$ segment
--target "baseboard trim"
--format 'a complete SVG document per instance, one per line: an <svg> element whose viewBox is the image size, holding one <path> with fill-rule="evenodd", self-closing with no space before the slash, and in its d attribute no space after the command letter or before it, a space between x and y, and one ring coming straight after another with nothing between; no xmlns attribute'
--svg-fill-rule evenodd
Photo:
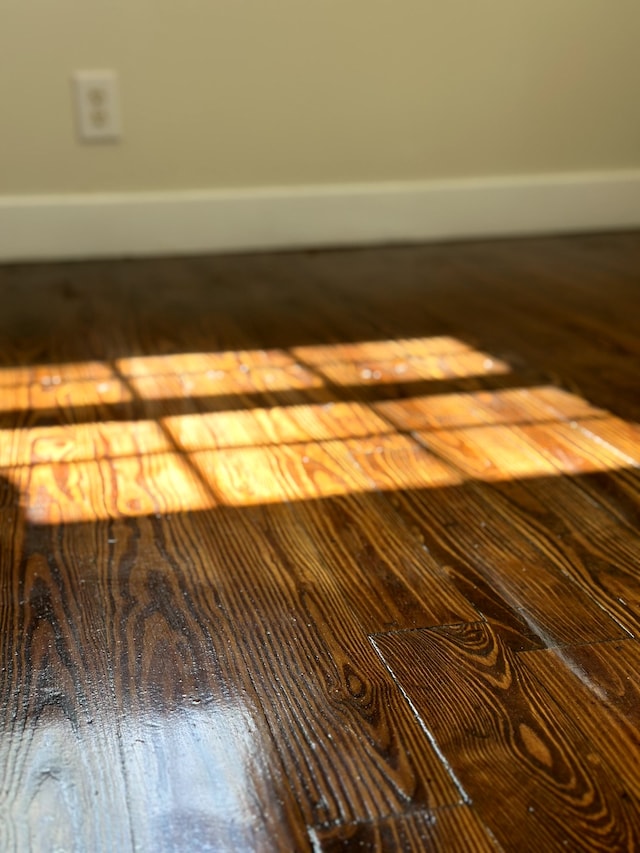
<svg viewBox="0 0 640 853"><path fill-rule="evenodd" d="M262 189L35 196L0 196L0 261L94 258L324 247L623 229L640 227L640 170L622 172L565 174L529 177Z"/></svg>

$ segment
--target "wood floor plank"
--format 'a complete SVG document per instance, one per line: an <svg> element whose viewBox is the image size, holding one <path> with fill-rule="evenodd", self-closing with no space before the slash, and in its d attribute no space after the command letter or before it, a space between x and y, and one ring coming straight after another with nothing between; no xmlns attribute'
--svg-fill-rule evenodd
<svg viewBox="0 0 640 853"><path fill-rule="evenodd" d="M561 572L574 579L600 606L634 636L640 631L638 604L640 593L636 569L640 554L637 536L585 493L580 486L580 478L572 481L565 474L571 472L572 462L563 455L568 471L561 476L541 476L555 473L547 467L550 455L560 455L565 442L564 422L548 422L543 427L548 442L530 441L528 427L501 423L446 431L441 430L418 433L424 443L467 472L494 484L492 489L483 489L483 494L497 512L527 534L529 539L555 562ZM501 399L499 419L510 413L517 422L525 419L531 408L528 396L511 397L505 410ZM603 451L596 442L590 450L592 459L600 459L602 451L606 466L617 449L606 446ZM493 409L485 401L475 400L477 417L493 419ZM581 445L591 443L581 439Z"/></svg>
<svg viewBox="0 0 640 853"><path fill-rule="evenodd" d="M627 469L623 471L590 474L582 476L577 481L578 485L599 504L605 506L610 513L629 526L633 530L637 530L640 526L640 473L635 469Z"/></svg>
<svg viewBox="0 0 640 853"><path fill-rule="evenodd" d="M213 516L201 513L193 517L197 539L207 558L206 564L194 554L226 617L244 639L237 649L239 667L248 673L260 700L288 780L310 826L340 819L350 821L388 815L410 802L427 807L459 802L459 793L398 691L391 683L328 570L305 546L304 532L282 523L282 513L267 506L259 509L219 508ZM179 515L168 522L177 552L183 550L192 534Z"/></svg>
<svg viewBox="0 0 640 853"><path fill-rule="evenodd" d="M550 651L542 650L536 654L526 653L519 658L525 670L537 679L574 723L589 739L593 748L615 771L628 793L636 802L640 802L640 768L635 760L631 759L637 748L640 719L640 688L638 682L640 667L640 643L630 640L621 642L597 644L587 647L567 647Z"/></svg>
<svg viewBox="0 0 640 853"><path fill-rule="evenodd" d="M638 444L640 437L637 425L595 407L583 398L553 386L544 386L536 388L487 394L475 404L479 420L485 415L488 423L504 422L512 425L514 433L563 473L583 473L596 472L593 477L579 477L577 484L621 519L635 528L640 515L640 496L638 492ZM624 501L617 503L616 495L624 495ZM553 417L545 417L544 411L549 410Z"/></svg>
<svg viewBox="0 0 640 853"><path fill-rule="evenodd" d="M272 505L265 511L257 510L251 513L257 524L268 518L278 531L289 559L305 578L325 579L336 586L365 634L383 630L448 624L480 618L478 612L452 582L448 574L425 549L421 539L413 534L386 501L368 494L347 496L333 500L306 502L295 507Z"/></svg>
<svg viewBox="0 0 640 853"><path fill-rule="evenodd" d="M292 354L303 363L318 367L327 364L353 364L364 363L368 365L373 361L393 362L400 364L408 361L410 365L414 359L421 363L427 358L436 359L443 356L458 355L472 352L472 348L462 341L447 335L416 338L394 338L390 340L367 340L326 344L306 345L290 347Z"/></svg>
<svg viewBox="0 0 640 853"><path fill-rule="evenodd" d="M568 579L552 555L536 547L530 529L520 526L519 517L506 518L495 510L489 491L483 491L474 483L458 482L454 470L406 436L360 439L350 444L351 453L355 456L359 469L379 487L390 490L390 498L412 527L419 531L428 549L441 564L458 568L453 570L469 579L481 578L493 587L505 603L529 624L531 632L544 643L586 642L628 636L627 632L603 610L575 583ZM371 453L372 448L380 448L383 452ZM508 550L501 546L505 542L509 543Z"/></svg>
<svg viewBox="0 0 640 853"><path fill-rule="evenodd" d="M530 471L530 476L551 474L555 471L565 474L581 474L573 482L635 531L640 523L640 471L635 471L639 434L635 425L596 408L582 398L552 386L540 386L535 388L472 392L460 395L447 395L444 400L428 398L377 404L375 409L401 428L423 432L422 443L436 449L457 466L480 479L509 482L514 466ZM488 424L501 429L470 429ZM532 426L541 427L533 433Z"/></svg>
<svg viewBox="0 0 640 853"><path fill-rule="evenodd" d="M197 400L202 397L213 398L240 395L244 393L275 392L320 387L324 384L320 378L295 362L282 366L277 364L251 368L247 365L242 364L231 370L210 370L203 373L173 373L162 375L136 375L127 378L127 385L140 401L166 400L171 403L175 400L193 400L197 405Z"/></svg>
<svg viewBox="0 0 640 853"><path fill-rule="evenodd" d="M388 423L380 418L368 407L357 402L349 403L329 399L321 403L306 402L288 406L272 406L268 408L252 408L244 410L221 411L163 418L163 427L180 449L186 451L201 451L237 447L259 447L267 445L282 445L381 434L391 431Z"/></svg>
<svg viewBox="0 0 640 853"><path fill-rule="evenodd" d="M580 422L581 430L597 441L602 441L614 447L628 457L631 462L640 465L640 424L624 420L610 416L606 418L582 418Z"/></svg>
<svg viewBox="0 0 640 853"><path fill-rule="evenodd" d="M510 280L515 271L513 262L504 251L495 252L479 247L479 251L463 250L460 256L466 260L472 255L482 253L485 265L482 272L495 276L497 291L509 299L509 305L521 307L546 323L552 322L562 315L566 333L584 338L590 347L596 345L608 352L640 355L637 316L621 311L618 303L609 297L605 284L612 276L593 269L587 285L576 284L575 268L570 258L549 244L549 253L555 262L552 266L547 257L543 260L532 258L524 266L520 263L518 273L530 287L514 290ZM589 304L585 306L584 293L589 293Z"/></svg>
<svg viewBox="0 0 640 853"><path fill-rule="evenodd" d="M234 636L218 616L214 590L196 583L188 562L169 562L155 535L157 521L138 519L88 525L67 525L60 529L33 526L25 533L24 561L15 575L16 592L4 596L2 612L7 613L2 666L11 679L4 695L0 763L3 768L4 797L2 811L8 834L5 850L54 849L53 844L99 850L178 849L278 849L274 837L296 849L306 849L302 820L277 762L269 753L270 736L259 704L244 689L232 654Z"/></svg>
<svg viewBox="0 0 640 853"><path fill-rule="evenodd" d="M566 387L581 394L596 404L623 416L640 420L640 405L637 398L638 363L625 352L604 349L591 339L571 329L572 317L558 314L550 321L548 317L538 317L529 304L517 305L513 285L497 288L490 322L486 319L482 293L493 287L491 274L473 266L452 259L446 277L450 288L441 287L437 292L430 290L429 313L472 336L485 346L490 336L496 355L517 354L551 376ZM638 305L637 292L631 286L627 290L630 309ZM615 387L609 380L615 376ZM487 334L489 324L492 332Z"/></svg>
<svg viewBox="0 0 640 853"><path fill-rule="evenodd" d="M389 818L375 823L340 825L324 829L312 829L310 833L315 853L331 853L338 851L358 850L364 853L440 853L465 853L470 850L481 852L501 850L495 840L489 836L470 807L461 806L456 808L442 809L429 813L415 813Z"/></svg>
<svg viewBox="0 0 640 853"><path fill-rule="evenodd" d="M345 360L321 363L317 369L332 384L340 386L344 385L348 386L395 383L402 381L428 380L432 381L445 380L455 378L479 377L510 373L509 365L485 353L472 350L438 356L422 355L395 356L375 359L369 358L363 361Z"/></svg>
<svg viewBox="0 0 640 853"><path fill-rule="evenodd" d="M175 449L161 424L154 420L139 420L118 422L100 421L86 423L44 426L0 431L0 469L43 464L86 462L107 458L124 458L169 452Z"/></svg>
<svg viewBox="0 0 640 853"><path fill-rule="evenodd" d="M72 382L38 382L27 385L15 385L3 388L0 397L0 424L4 430L47 423L61 424L74 423L74 413L82 412L81 418L94 422L103 419L110 408L121 408L132 400L132 395L125 383L113 378L98 380L80 380Z"/></svg>
<svg viewBox="0 0 640 853"><path fill-rule="evenodd" d="M486 622L469 625L377 635L373 642L461 783L479 817L507 849L534 850L590 849L594 850L631 849L639 843L640 815L637 802L632 801L614 772L594 754L582 734L538 686Z"/></svg>
<svg viewBox="0 0 640 853"><path fill-rule="evenodd" d="M452 429L493 424L511 425L555 422L560 418L588 417L595 421L606 413L593 407L581 398L551 386L540 385L526 388L511 387L500 389L470 391L384 401L373 405L374 410L395 424L399 429L415 431Z"/></svg>
<svg viewBox="0 0 640 853"><path fill-rule="evenodd" d="M576 486L575 482L557 478L551 481L527 481L523 483L501 483L492 489L492 502L497 511L517 521L536 543L537 547L548 555L565 575L571 578L596 602L633 636L640 634L640 589L637 568L640 557L640 544L636 535Z"/></svg>
<svg viewBox="0 0 640 853"><path fill-rule="evenodd" d="M105 458L93 461L45 464L41 463L26 469L14 469L15 473L22 476L23 492L27 506L27 517L33 523L66 523L78 521L92 522L102 519L151 515L208 508L216 504L216 500L209 486L182 454L171 452L111 459Z"/></svg>

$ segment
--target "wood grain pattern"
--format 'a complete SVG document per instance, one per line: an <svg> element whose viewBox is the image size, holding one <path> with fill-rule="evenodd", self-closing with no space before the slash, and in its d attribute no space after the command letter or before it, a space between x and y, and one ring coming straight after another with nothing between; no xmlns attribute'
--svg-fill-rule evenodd
<svg viewBox="0 0 640 853"><path fill-rule="evenodd" d="M453 428L416 432L422 443L476 479L499 483L499 487L482 491L498 513L513 522L517 518L527 537L555 561L564 574L575 579L598 603L632 634L639 632L637 606L640 590L633 566L639 555L637 537L612 519L605 507L597 505L581 488L582 477L571 481L565 476L549 481L531 474L551 474L549 464L566 474L583 472L585 466L606 468L634 463L622 450L583 427L582 416L589 415L587 423L606 434L609 417L604 413L593 419L593 407L573 395L547 388L496 393L481 392L468 396L461 408L459 400L444 411ZM420 402L408 409L401 403L393 405L391 416L413 428L423 425L428 405ZM610 438L622 434L629 447L634 425L611 419L615 426ZM580 451L577 467L573 456L566 451L567 439ZM474 426L457 427L465 409ZM534 424L543 434L532 434Z"/></svg>
<svg viewBox="0 0 640 853"><path fill-rule="evenodd" d="M482 489L483 496L492 506L497 514L513 523L517 520L524 535L556 565L559 572L575 581L608 613L633 636L640 631L638 608L640 589L634 566L640 554L636 535L613 519L604 506L597 503L583 491L581 478L571 481L564 477L549 480L525 476L517 483L503 472L519 466L521 473L547 463L546 457L540 464L531 454L539 446L523 442L519 436L520 428L501 427L497 438L491 428L454 431L454 436L449 433L423 433L425 443L436 449L453 463L469 472L480 469L480 479L499 482L493 489Z"/></svg>
<svg viewBox="0 0 640 853"><path fill-rule="evenodd" d="M571 848L595 850L634 849L640 836L640 813L616 776L549 696L543 695L499 637L485 622L467 625L376 636L374 643L467 793L477 813L503 845L520 850Z"/></svg>
<svg viewBox="0 0 640 853"><path fill-rule="evenodd" d="M206 515L198 516L198 538L209 558L203 569L215 573L215 590L223 612L244 640L239 649L241 667L250 673L292 788L311 825L376 817L395 812L411 801L429 807L458 802L459 794L394 684L390 683L371 646L349 608L341 588L296 514L264 508L252 510L227 509L217 513L213 525Z"/></svg>
<svg viewBox="0 0 640 853"><path fill-rule="evenodd" d="M636 684L640 622L640 345L639 234L320 252L0 267L0 849L8 853L69 851L217 851L624 850L640 847L640 725Z"/></svg>
<svg viewBox="0 0 640 853"><path fill-rule="evenodd" d="M520 515L506 519L488 490L471 483L457 483L455 471L406 437L378 438L358 441L361 451L357 456L358 469L383 488L397 488L391 499L400 512L419 533L427 549L440 561L468 579L480 579L497 590L502 601L523 618L534 635L543 643L586 642L628 636L627 632L592 600L580 586L570 581L549 548L538 547L532 526L519 525ZM382 449L382 453L366 453L371 443ZM441 488L414 488L430 483Z"/></svg>
<svg viewBox="0 0 640 853"><path fill-rule="evenodd" d="M588 738L596 751L605 758L635 801L640 803L640 765L633 759L637 749L640 720L640 688L637 677L640 667L640 644L635 640L598 644L591 647L568 647L551 651L543 650L535 654L523 654L520 659L525 670L541 682L557 704L573 718Z"/></svg>
<svg viewBox="0 0 640 853"><path fill-rule="evenodd" d="M417 812L405 816L393 817L375 823L340 825L324 830L311 830L314 851L318 853L332 853L336 851L360 850L369 853L384 853L391 850L409 853L422 853L428 851L435 853L465 853L470 850L484 853L501 849L481 824L474 812L468 807L441 809L431 813Z"/></svg>
<svg viewBox="0 0 640 853"><path fill-rule="evenodd" d="M192 585L189 563L168 563L149 520L87 526L65 525L56 536L53 528L30 528L14 595L9 595L2 671L13 673L5 697L2 743L4 849L121 849L254 849L268 846L272 836L289 837L291 846L306 849L299 829L303 824L275 762L269 760L269 733L259 707L237 679L237 663L225 653L233 637L215 614L207 587Z"/></svg>

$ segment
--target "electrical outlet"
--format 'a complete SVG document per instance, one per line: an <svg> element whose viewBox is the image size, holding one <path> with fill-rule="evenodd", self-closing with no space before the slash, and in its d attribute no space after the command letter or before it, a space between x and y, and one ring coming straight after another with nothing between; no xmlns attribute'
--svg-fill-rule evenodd
<svg viewBox="0 0 640 853"><path fill-rule="evenodd" d="M84 142L114 142L120 140L122 133L117 74L111 70L76 71L72 76L77 129L80 140Z"/></svg>

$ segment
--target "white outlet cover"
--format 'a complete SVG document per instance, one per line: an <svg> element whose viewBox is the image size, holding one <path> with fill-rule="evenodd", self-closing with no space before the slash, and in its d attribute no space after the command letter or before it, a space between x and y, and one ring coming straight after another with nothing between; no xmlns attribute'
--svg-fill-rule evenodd
<svg viewBox="0 0 640 853"><path fill-rule="evenodd" d="M84 70L75 72L72 76L72 81L77 130L80 140L84 142L116 142L122 138L122 126L117 73L112 70Z"/></svg>

